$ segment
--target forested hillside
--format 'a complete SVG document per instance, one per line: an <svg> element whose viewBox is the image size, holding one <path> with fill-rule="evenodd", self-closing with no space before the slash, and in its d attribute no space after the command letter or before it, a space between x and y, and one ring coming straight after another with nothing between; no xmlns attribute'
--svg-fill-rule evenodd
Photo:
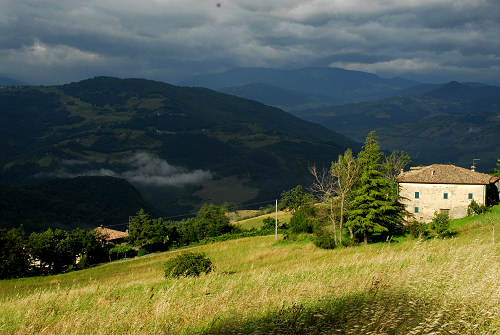
<svg viewBox="0 0 500 335"><path fill-rule="evenodd" d="M100 225L114 225L127 223L129 215L134 215L141 207L154 213L154 209L149 207L135 188L125 180L111 177L78 177L70 179L56 179L29 187L16 187L0 185L0 228L16 227L22 225L27 233L34 231L42 231L48 228L58 228L68 230L76 228L92 229ZM117 229L126 229L125 225L116 227Z"/></svg>
<svg viewBox="0 0 500 335"><path fill-rule="evenodd" d="M500 87L475 84L465 84L451 82L426 93L395 97L382 100L302 111L297 115L305 119L320 123L333 130L338 131L354 139L360 140L371 130L376 130L382 148L386 150L406 150L417 164L452 163L469 167L473 158L480 158L479 168L486 172L493 168L500 153Z"/></svg>
<svg viewBox="0 0 500 335"><path fill-rule="evenodd" d="M357 148L357 144L323 127L300 119L278 109L255 102L202 88L186 88L148 80L100 77L62 86L4 88L0 90L0 162L1 169L0 181L6 185L35 184L54 177L68 178L83 175L112 176L126 179L140 190L145 199L168 214L184 213L197 207L203 202L246 202L272 199L284 189L309 180L307 168L310 164L327 164L347 147Z"/></svg>

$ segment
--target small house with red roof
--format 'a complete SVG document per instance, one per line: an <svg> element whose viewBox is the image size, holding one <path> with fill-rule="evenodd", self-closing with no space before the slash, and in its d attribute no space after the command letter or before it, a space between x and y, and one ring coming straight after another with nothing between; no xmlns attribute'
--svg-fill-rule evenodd
<svg viewBox="0 0 500 335"><path fill-rule="evenodd" d="M125 241L129 234L126 232L121 231L108 228L101 226L94 229L94 230L102 235L106 241L111 242L115 244L119 244Z"/></svg>

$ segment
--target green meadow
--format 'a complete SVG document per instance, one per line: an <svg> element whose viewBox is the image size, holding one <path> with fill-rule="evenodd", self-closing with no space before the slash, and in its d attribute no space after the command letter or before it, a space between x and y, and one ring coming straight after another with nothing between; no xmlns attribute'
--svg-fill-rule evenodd
<svg viewBox="0 0 500 335"><path fill-rule="evenodd" d="M172 251L104 264L89 269L59 275L0 281L0 334L500 334L500 206L496 206L491 213L453 221L453 226L459 234L452 238L423 241L407 237L392 242L327 250L317 249L306 235L294 241L283 240L281 235L277 242L273 236L251 237L200 246L191 249L206 253L215 265L215 271L194 278L166 279L163 275L164 262L184 250ZM496 243L492 243L492 228L494 224Z"/></svg>

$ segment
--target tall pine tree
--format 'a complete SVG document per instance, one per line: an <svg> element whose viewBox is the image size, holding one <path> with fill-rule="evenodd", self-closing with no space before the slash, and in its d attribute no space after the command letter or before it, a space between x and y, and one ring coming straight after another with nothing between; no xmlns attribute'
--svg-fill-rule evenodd
<svg viewBox="0 0 500 335"><path fill-rule="evenodd" d="M391 234L402 222L403 212L403 208L397 201L394 195L392 182L384 178L381 166L383 155L375 138L375 132L370 132L365 142L363 149L358 156L358 162L360 170L360 175L357 183L352 192L352 199L350 207L347 213L347 220L346 225L354 231L358 236L362 234L365 245L367 244L369 235Z"/></svg>

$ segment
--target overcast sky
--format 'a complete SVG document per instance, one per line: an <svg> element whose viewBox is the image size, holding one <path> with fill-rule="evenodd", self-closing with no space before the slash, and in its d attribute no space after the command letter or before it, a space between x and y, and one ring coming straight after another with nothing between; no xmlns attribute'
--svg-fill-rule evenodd
<svg viewBox="0 0 500 335"><path fill-rule="evenodd" d="M293 68L312 66L332 66L371 72L386 77L399 76L427 82L462 81L475 81L500 84L500 0L260 0L24 0L0 0L0 75L35 84L53 84L79 80L98 75L110 75L122 77L141 77L173 82L194 74L217 72L237 67L258 67Z"/></svg>

